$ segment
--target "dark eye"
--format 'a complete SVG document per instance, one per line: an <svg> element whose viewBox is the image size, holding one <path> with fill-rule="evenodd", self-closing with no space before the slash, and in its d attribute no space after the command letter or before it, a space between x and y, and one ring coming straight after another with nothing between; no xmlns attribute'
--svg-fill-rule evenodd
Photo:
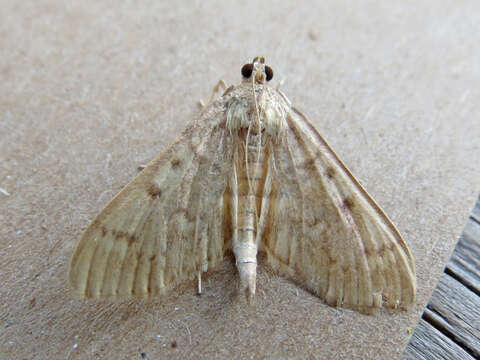
<svg viewBox="0 0 480 360"><path fill-rule="evenodd" d="M273 78L273 72L272 68L268 67L270 66L265 66L266 80L269 81Z"/></svg>
<svg viewBox="0 0 480 360"><path fill-rule="evenodd" d="M251 76L253 69L253 64L249 63L251 64L246 64L242 67L241 72L243 77L248 78Z"/></svg>

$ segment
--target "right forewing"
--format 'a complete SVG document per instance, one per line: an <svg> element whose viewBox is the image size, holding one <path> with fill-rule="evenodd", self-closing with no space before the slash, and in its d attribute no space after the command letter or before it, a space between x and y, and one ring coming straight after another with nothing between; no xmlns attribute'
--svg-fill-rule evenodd
<svg viewBox="0 0 480 360"><path fill-rule="evenodd" d="M367 311L384 303L390 307L413 302L415 295L415 273L413 260L407 246L392 223L351 174L324 140L302 114L293 109L287 118L288 128L281 144L273 147L273 160L269 169L274 173L271 192L271 201L264 239L264 248L273 267L299 281L331 305Z"/></svg>
<svg viewBox="0 0 480 360"><path fill-rule="evenodd" d="M223 195L232 162L232 148L230 134L225 128L225 112L222 107L214 104L207 107L198 119L186 128L179 139L149 165L109 203L86 230L77 247L70 263L69 281L79 296L111 298L132 296L143 297L161 293L188 278L192 278L197 272L217 263L222 259L224 250L223 221Z"/></svg>

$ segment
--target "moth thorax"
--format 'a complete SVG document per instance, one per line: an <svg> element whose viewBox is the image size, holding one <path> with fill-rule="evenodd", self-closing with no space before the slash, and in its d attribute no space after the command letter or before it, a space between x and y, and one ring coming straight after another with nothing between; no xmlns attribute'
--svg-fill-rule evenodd
<svg viewBox="0 0 480 360"><path fill-rule="evenodd" d="M227 126L231 133L246 138L246 136L254 136L259 134L271 136L276 141L280 136L284 129L286 112L285 104L276 102L268 96L259 96L257 102L245 99L233 99L227 106Z"/></svg>

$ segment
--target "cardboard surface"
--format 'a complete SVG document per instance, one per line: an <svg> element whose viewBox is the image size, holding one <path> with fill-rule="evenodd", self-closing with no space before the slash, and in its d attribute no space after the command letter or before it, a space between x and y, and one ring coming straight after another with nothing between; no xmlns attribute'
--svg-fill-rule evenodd
<svg viewBox="0 0 480 360"><path fill-rule="evenodd" d="M10 195L0 194L0 355L11 359L96 358L141 359L143 353L146 358L244 358L399 359L409 337L408 328L414 328L465 223L479 191L480 109L480 50L478 40L479 1L321 2L244 1L229 5L219 1L199 2L106 2L86 1L69 3L49 1L1 2L0 24L0 187ZM108 201L137 173L137 166L146 163L170 143L197 111L196 101L209 98L213 86L222 77L228 84L240 82L240 66L261 54L275 71L275 81L285 80L282 89L296 107L305 112L330 144L398 227L413 253L417 269L418 303L405 311L380 311L372 317L327 306L313 295L274 275L260 260L256 304L252 308L236 293L237 272L231 258L205 277L205 296L195 297L196 282L188 282L168 296L147 301L110 302L73 299L66 278L69 259L83 230Z"/></svg>

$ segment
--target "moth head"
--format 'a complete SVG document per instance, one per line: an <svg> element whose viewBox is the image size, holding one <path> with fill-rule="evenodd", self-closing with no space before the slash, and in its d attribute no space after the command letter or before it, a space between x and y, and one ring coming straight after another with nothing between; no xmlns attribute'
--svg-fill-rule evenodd
<svg viewBox="0 0 480 360"><path fill-rule="evenodd" d="M273 72L272 68L265 64L264 57L255 57L252 62L244 65L241 70L242 75L244 79L251 81L252 79L257 83L262 84L266 81L270 81L273 77Z"/></svg>
<svg viewBox="0 0 480 360"><path fill-rule="evenodd" d="M233 88L229 93L226 105L227 109L227 125L230 133L242 136L248 133L250 137L254 136L264 137L269 136L275 140L279 140L285 126L285 120L286 116L290 110L290 105L287 99L276 89L265 84L273 78L273 71L269 66L265 65L265 61L263 57L255 57L252 62L244 65L241 70L243 78L242 84Z"/></svg>

